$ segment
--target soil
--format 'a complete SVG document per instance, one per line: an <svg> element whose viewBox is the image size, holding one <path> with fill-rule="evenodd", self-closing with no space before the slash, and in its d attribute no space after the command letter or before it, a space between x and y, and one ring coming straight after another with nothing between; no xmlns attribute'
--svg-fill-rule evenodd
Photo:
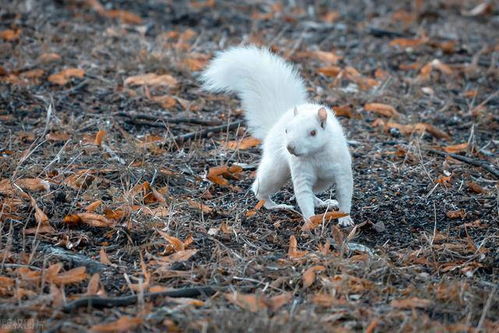
<svg viewBox="0 0 499 333"><path fill-rule="evenodd" d="M309 1L91 1L0 1L0 182L1 269L0 274L0 323L6 331L13 328L57 331L227 331L236 332L367 331L498 331L498 193L497 172L499 17L497 5L481 1ZM227 125L244 119L236 96L211 95L200 88L199 71L216 52L241 43L263 45L295 64L305 79L311 100L335 108L351 145L355 187L352 215L356 228L338 228L334 219L311 231L302 231L303 221L297 211L254 209L258 202L250 190L261 149L230 149L227 143L248 137L243 124ZM135 304L98 308L86 305L65 313L65 305L83 297L117 297L138 294ZM212 167L235 165L242 166L223 186L206 178ZM207 286L214 290L187 297L147 296L151 292ZM389 117L365 109L368 102L391 106L398 112ZM277 202L295 204L290 183L274 197ZM150 72L162 76L163 84L137 83L136 77ZM59 83L52 75L69 68L84 70ZM105 227L89 221L74 215L87 212L104 217ZM36 179L50 188L17 185L24 179ZM84 277L65 280L63 275L76 276L78 267L85 267ZM318 51L342 57L337 61L321 58ZM178 140L179 134L195 133L193 140ZM289 249L294 236L297 241L298 253ZM49 219L42 223L37 208ZM341 71L332 76L323 68ZM321 197L335 197L333 189Z"/></svg>

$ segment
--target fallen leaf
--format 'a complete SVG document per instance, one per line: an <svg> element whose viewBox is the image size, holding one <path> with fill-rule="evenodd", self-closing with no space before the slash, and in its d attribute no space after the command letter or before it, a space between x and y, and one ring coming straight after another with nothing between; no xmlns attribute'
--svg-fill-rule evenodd
<svg viewBox="0 0 499 333"><path fill-rule="evenodd" d="M74 226L83 223L95 227L113 227L115 224L115 222L110 220L104 216L98 214L92 213L76 213L78 214L67 215L63 220L67 225Z"/></svg>
<svg viewBox="0 0 499 333"><path fill-rule="evenodd" d="M52 83L60 85L64 85L69 82L70 78L83 78L85 73L85 71L81 69L75 68L69 68L61 71L55 74L53 74L48 77L48 81Z"/></svg>
<svg viewBox="0 0 499 333"><path fill-rule="evenodd" d="M0 38L6 41L14 41L18 40L22 31L21 29L17 29L11 30L13 29L6 29L8 30L4 30L0 31Z"/></svg>
<svg viewBox="0 0 499 333"><path fill-rule="evenodd" d="M100 251L99 252L99 258L101 263L107 265L113 265L108 256L106 252L105 251L104 247L101 247Z"/></svg>
<svg viewBox="0 0 499 333"><path fill-rule="evenodd" d="M364 110L369 111L388 117L396 117L396 118L400 117L400 115L393 106L387 104L377 103L368 103L364 105Z"/></svg>
<svg viewBox="0 0 499 333"><path fill-rule="evenodd" d="M429 300L416 297L409 297L411 298L392 300L390 304L390 305L395 308L405 309L422 308L427 308L433 303Z"/></svg>
<svg viewBox="0 0 499 333"><path fill-rule="evenodd" d="M170 255L165 257L161 257L160 259L162 262L169 263L181 262L189 260L192 256L196 254L198 251L197 249L190 249L188 250L184 250L178 251Z"/></svg>
<svg viewBox="0 0 499 333"><path fill-rule="evenodd" d="M353 116L352 110L352 106L347 104L348 105L334 106L332 108L334 112L335 116L343 116L348 118L352 118Z"/></svg>
<svg viewBox="0 0 499 333"><path fill-rule="evenodd" d="M246 213L246 216L249 217L254 216L258 210L259 210L264 206L265 202L265 200L260 200L252 210L248 210Z"/></svg>
<svg viewBox="0 0 499 333"><path fill-rule="evenodd" d="M61 56L59 54L55 53L43 53L45 54L41 54L37 59L38 62L41 63L46 63L55 62L61 60Z"/></svg>
<svg viewBox="0 0 499 333"><path fill-rule="evenodd" d="M99 146L102 145L102 142L106 134L106 131L101 129L97 133L94 142L94 144Z"/></svg>
<svg viewBox="0 0 499 333"><path fill-rule="evenodd" d="M78 283L84 280L88 277L86 273L86 267L78 267L61 273L59 272L62 267L59 263L51 266L47 269L46 280L51 283L58 285L62 285L69 284Z"/></svg>
<svg viewBox="0 0 499 333"><path fill-rule="evenodd" d="M116 320L111 322L100 324L95 325L90 328L90 331L95 332L122 332L133 331L143 322L143 318L137 317L124 316Z"/></svg>
<svg viewBox="0 0 499 333"><path fill-rule="evenodd" d="M189 206L202 211L203 213L207 214L212 212L214 210L210 206L197 202L193 200L188 200Z"/></svg>
<svg viewBox="0 0 499 333"><path fill-rule="evenodd" d="M321 225L323 221L329 222L332 219L336 219L347 216L349 215L338 211L331 211L326 213L322 214L315 215L310 217L308 221L303 225L301 230L304 231L309 231L314 229Z"/></svg>
<svg viewBox="0 0 499 333"><path fill-rule="evenodd" d="M239 179L239 173L243 170L241 166L235 165L229 166L219 166L210 168L207 175L207 179L218 185L225 186L229 185L228 179Z"/></svg>
<svg viewBox="0 0 499 333"><path fill-rule="evenodd" d="M462 209L459 210L447 211L446 214L447 217L452 219L456 219L458 218L462 219L466 217L466 212Z"/></svg>
<svg viewBox="0 0 499 333"><path fill-rule="evenodd" d="M316 277L316 272L322 271L326 269L324 266L320 265L316 265L309 268L304 272L302 277L303 281L303 287L306 288L310 287L314 282Z"/></svg>
<svg viewBox="0 0 499 333"><path fill-rule="evenodd" d="M342 71L342 69L340 67L336 66L326 66L324 67L320 67L317 71L322 74L326 76L333 77L337 77Z"/></svg>
<svg viewBox="0 0 499 333"><path fill-rule="evenodd" d="M444 151L448 153L457 153L465 151L468 149L468 143L462 143L460 144L452 145L444 147L443 148Z"/></svg>
<svg viewBox="0 0 499 333"><path fill-rule="evenodd" d="M127 86L134 86L138 85L140 86L144 85L149 86L167 86L172 87L177 85L177 80L173 76L166 74L160 75L153 73L149 73L141 75L133 76L126 78L123 85Z"/></svg>
<svg viewBox="0 0 499 333"><path fill-rule="evenodd" d="M469 11L463 11L462 14L464 16L476 16L485 15L490 13L494 10L493 9L492 3L488 2L489 1L485 1L480 4L476 6L472 9Z"/></svg>
<svg viewBox="0 0 499 333"><path fill-rule="evenodd" d="M300 258L304 256L309 252L307 251L302 251L298 250L297 245L297 241L295 236L291 234L289 242L288 257L292 259L296 259Z"/></svg>
<svg viewBox="0 0 499 333"><path fill-rule="evenodd" d="M139 16L131 12L123 10L106 10L103 15L109 18L116 18L120 20L124 23L131 24L141 24L143 19Z"/></svg>
<svg viewBox="0 0 499 333"><path fill-rule="evenodd" d="M156 230L164 239L168 241L171 246L174 250L176 252L185 250L185 246L183 242L179 239L175 237L171 236L164 232L160 230Z"/></svg>
<svg viewBox="0 0 499 333"><path fill-rule="evenodd" d="M263 296L251 294L244 294L235 292L233 293L229 293L225 294L225 298L230 302L237 305L242 308L248 310L252 312L257 312L266 309L267 307Z"/></svg>
<svg viewBox="0 0 499 333"><path fill-rule="evenodd" d="M160 104L163 108L168 109L172 108L177 104L177 100L173 97L168 95L165 95L161 96L152 96L151 99L156 102ZM163 140L163 137L160 137L160 140Z"/></svg>
<svg viewBox="0 0 499 333"><path fill-rule="evenodd" d="M271 311L275 312L283 306L287 304L293 297L292 293L287 292L283 293L284 294L274 296L266 300L265 302Z"/></svg>
<svg viewBox="0 0 499 333"><path fill-rule="evenodd" d="M428 42L428 38L418 38L414 39L402 38L398 38L393 40L388 44L391 46L397 46L405 48L414 47L416 47L424 44Z"/></svg>
<svg viewBox="0 0 499 333"><path fill-rule="evenodd" d="M474 182L470 181L469 180L466 184L469 189L473 192L480 194L482 193L486 193L485 188L484 190L481 186Z"/></svg>
<svg viewBox="0 0 499 333"><path fill-rule="evenodd" d="M102 200L97 200L87 205L84 209L88 212L94 212L97 208L101 206L103 202Z"/></svg>
<svg viewBox="0 0 499 333"><path fill-rule="evenodd" d="M60 132L51 132L53 133L48 133L45 138L49 141L66 141L70 139L70 135L68 133Z"/></svg>
<svg viewBox="0 0 499 333"><path fill-rule="evenodd" d="M226 148L234 150L244 150L260 145L262 141L253 137L247 137L242 140L230 141L228 141L225 145Z"/></svg>
<svg viewBox="0 0 499 333"><path fill-rule="evenodd" d="M22 178L24 179L19 179L15 181L15 184L25 190L29 190L35 192L45 191L49 191L50 189L50 183L46 181L39 178Z"/></svg>

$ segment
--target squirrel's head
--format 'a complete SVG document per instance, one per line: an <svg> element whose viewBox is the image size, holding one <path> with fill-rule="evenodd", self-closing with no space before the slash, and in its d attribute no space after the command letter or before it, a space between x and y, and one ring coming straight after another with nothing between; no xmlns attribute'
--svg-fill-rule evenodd
<svg viewBox="0 0 499 333"><path fill-rule="evenodd" d="M293 118L285 125L285 144L286 148L291 154L299 157L312 155L320 151L328 141L327 124L328 113L325 107L299 110L295 106L293 113Z"/></svg>

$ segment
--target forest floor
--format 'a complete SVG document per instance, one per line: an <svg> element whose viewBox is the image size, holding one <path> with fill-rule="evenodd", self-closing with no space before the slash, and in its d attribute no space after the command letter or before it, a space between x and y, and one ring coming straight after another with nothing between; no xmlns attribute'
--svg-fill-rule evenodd
<svg viewBox="0 0 499 333"><path fill-rule="evenodd" d="M2 332L18 329L37 331L163 331L300 332L304 331L499 332L498 267L498 175L497 162L498 104L499 8L483 1L371 1L367 0L287 2L257 1L196 1L0 0L0 325ZM305 232L299 212L262 210L250 189L261 150L245 131L239 101L233 96L215 96L200 89L199 72L216 52L230 46L250 43L263 45L297 65L304 78L312 100L333 107L351 143L355 187L352 215L355 228L339 228L335 220L325 220ZM276 195L276 201L295 204L290 183Z"/></svg>

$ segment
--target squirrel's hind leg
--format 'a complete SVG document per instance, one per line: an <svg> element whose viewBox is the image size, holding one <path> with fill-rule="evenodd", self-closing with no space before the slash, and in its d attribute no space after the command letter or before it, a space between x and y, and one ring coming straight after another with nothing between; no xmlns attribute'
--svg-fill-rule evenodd
<svg viewBox="0 0 499 333"><path fill-rule="evenodd" d="M264 153L261 161L258 167L256 178L252 186L252 190L259 200L265 200L264 207L268 209L293 209L293 205L282 204L278 204L271 200L271 196L279 190L286 182L290 177L290 173L288 164L286 160L277 156L270 156Z"/></svg>

